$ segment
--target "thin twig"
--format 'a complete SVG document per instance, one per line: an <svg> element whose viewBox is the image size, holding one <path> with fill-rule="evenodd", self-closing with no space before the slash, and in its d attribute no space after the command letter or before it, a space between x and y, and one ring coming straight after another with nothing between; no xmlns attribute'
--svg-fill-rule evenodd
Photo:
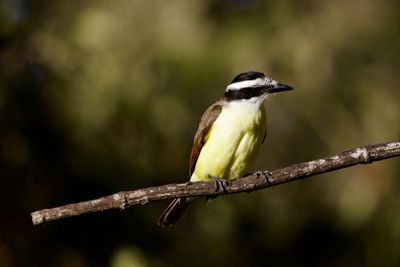
<svg viewBox="0 0 400 267"><path fill-rule="evenodd" d="M111 195L92 200L49 209L40 210L31 213L32 221L34 225L38 225L47 222L69 217L113 209L118 209L123 210L138 204L145 204L151 202L179 197L196 196L204 196L240 193L241 192L250 192L265 188L316 175L359 164L365 164L393 157L400 157L400 141L396 141L390 143L370 145L343 152L339 154L328 157L298 164L272 171L270 176L266 179L262 178L256 173L251 174L243 178L234 180L229 180L223 190L217 186L215 182L199 182L174 184L152 187L130 191L124 191Z"/></svg>

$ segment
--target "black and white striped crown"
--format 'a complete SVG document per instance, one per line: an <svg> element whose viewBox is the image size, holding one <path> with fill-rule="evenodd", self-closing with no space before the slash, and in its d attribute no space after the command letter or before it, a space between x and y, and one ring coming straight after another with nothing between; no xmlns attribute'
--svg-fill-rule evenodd
<svg viewBox="0 0 400 267"><path fill-rule="evenodd" d="M260 100L264 100L266 95L284 91L293 90L291 86L283 84L271 79L263 73L254 71L249 71L238 74L227 87L223 96L229 101L251 99L257 97L261 97Z"/></svg>
<svg viewBox="0 0 400 267"><path fill-rule="evenodd" d="M272 82L273 81L264 74L264 73L253 71L247 71L249 72L244 72L237 75L228 86L227 85L226 91L235 90L240 90L245 88L249 88L263 86L267 85L267 84Z"/></svg>

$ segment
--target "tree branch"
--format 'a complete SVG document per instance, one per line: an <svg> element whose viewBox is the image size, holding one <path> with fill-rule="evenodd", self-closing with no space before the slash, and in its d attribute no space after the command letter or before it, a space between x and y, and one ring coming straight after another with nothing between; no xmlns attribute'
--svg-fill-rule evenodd
<svg viewBox="0 0 400 267"><path fill-rule="evenodd" d="M151 202L179 197L198 196L213 196L225 194L231 194L243 192L250 192L304 178L359 164L365 164L393 157L400 157L400 141L396 141L390 143L370 145L343 152L334 156L297 164L273 171L268 179L261 179L254 173L240 179L232 180L227 181L226 188L218 188L215 182L199 182L174 184L152 187L130 191L124 191L93 200L47 209L36 211L31 213L32 221L34 225L38 225L47 222L69 217L113 209L118 209L123 210L138 204L145 204Z"/></svg>

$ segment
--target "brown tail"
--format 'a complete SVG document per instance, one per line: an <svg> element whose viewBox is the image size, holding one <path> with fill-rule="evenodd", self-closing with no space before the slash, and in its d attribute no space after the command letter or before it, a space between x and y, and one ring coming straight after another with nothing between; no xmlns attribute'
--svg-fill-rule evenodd
<svg viewBox="0 0 400 267"><path fill-rule="evenodd" d="M176 222L182 215L191 202L191 199L190 199L184 197L180 198L175 198L169 205L161 215L158 221L158 225L162 227L166 227L170 226Z"/></svg>

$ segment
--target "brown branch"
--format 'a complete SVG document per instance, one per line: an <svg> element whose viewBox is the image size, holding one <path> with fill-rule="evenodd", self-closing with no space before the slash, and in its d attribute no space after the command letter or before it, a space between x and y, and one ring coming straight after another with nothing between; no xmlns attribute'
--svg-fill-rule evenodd
<svg viewBox="0 0 400 267"><path fill-rule="evenodd" d="M393 157L400 157L400 141L395 142L366 146L343 152L334 156L297 164L273 171L268 179L261 179L254 173L240 179L232 180L227 181L226 188L219 190L215 182L202 182L171 184L129 191L124 191L108 196L103 197L93 200L63 206L50 209L39 210L31 213L32 220L34 225L38 225L47 222L64 218L113 209L118 209L123 210L138 204L145 204L151 202L179 197L190 196L204 196L240 193L241 192L250 192L265 188L316 175L359 164L365 164Z"/></svg>

